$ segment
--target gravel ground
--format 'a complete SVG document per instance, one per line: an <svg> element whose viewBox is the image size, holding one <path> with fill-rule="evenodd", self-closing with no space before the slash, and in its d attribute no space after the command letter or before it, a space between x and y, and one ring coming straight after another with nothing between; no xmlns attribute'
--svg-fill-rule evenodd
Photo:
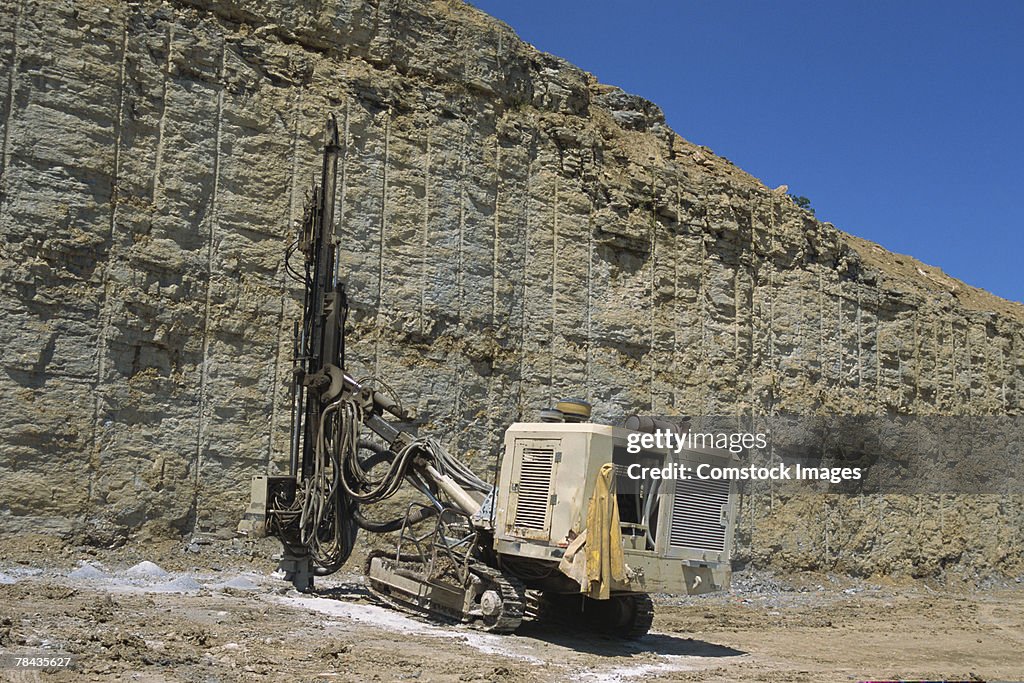
<svg viewBox="0 0 1024 683"><path fill-rule="evenodd" d="M527 622L515 636L495 636L460 627L443 627L378 606L365 592L361 575L339 574L321 581L316 595L300 595L272 575L274 543L200 539L191 543L138 543L115 549L76 548L42 537L13 539L0 559L0 649L11 654L75 654L75 668L42 673L0 670L10 680L199 681L289 680L298 681L827 681L916 678L1024 680L1024 590L1014 582L983 591L952 593L924 583L886 584L811 574L783 577L754 572L738 572L731 592L698 598L655 595L658 608L653 633L633 643L577 635Z"/></svg>

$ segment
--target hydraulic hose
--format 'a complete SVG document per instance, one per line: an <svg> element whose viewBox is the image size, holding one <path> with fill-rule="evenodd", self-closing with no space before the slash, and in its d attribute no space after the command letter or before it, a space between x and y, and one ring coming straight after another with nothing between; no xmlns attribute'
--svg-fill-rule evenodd
<svg viewBox="0 0 1024 683"><path fill-rule="evenodd" d="M367 531L375 533L388 533L398 531L406 524L415 524L434 516L437 514L437 509L432 507L422 507L412 512L405 518L400 517L386 522L377 522L366 518L357 507L353 512L353 519L359 527Z"/></svg>

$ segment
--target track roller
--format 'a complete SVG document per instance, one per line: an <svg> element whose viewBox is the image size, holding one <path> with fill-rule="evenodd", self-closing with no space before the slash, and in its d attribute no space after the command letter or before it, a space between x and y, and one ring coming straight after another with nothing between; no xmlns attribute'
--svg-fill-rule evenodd
<svg viewBox="0 0 1024 683"><path fill-rule="evenodd" d="M367 563L367 583L372 595L386 605L442 623L464 623L474 628L493 633L510 633L515 631L522 622L525 610L525 588L519 580L484 565L474 563L469 566L469 577L465 584L452 582L449 577L426 577L423 564L396 561L382 552L372 553Z"/></svg>

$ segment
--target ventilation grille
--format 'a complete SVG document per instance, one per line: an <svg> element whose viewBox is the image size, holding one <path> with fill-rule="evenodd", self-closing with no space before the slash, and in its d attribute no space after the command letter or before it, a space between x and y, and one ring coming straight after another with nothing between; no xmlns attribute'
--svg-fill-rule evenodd
<svg viewBox="0 0 1024 683"><path fill-rule="evenodd" d="M714 480L676 479L669 543L672 547L721 552L725 550L726 528L722 522L722 508L729 503L730 481Z"/></svg>
<svg viewBox="0 0 1024 683"><path fill-rule="evenodd" d="M550 499L551 477L554 458L554 450L549 448L527 448L522 449L514 522L514 526L541 531L545 531Z"/></svg>

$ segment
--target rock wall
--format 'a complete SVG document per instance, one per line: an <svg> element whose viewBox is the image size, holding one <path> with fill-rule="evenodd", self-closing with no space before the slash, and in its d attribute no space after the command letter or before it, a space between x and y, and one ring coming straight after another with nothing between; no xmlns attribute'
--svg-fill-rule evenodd
<svg viewBox="0 0 1024 683"><path fill-rule="evenodd" d="M333 111L344 134L337 207L353 310L349 361L364 374L385 378L418 411L421 430L437 434L482 470L492 465L505 424L569 395L586 397L605 421L633 411L768 415L777 410L1019 415L1024 401L1024 309L948 278L939 271L837 231L707 149L688 142L666 127L660 110L520 41L508 27L455 0L204 1L12 0L0 4L0 349L0 523L8 534L39 528L102 544L134 532L169 533L232 528L245 504L248 477L285 461L290 335L299 293L285 276L282 257L319 159L323 120ZM756 495L743 502L740 557L758 564L855 572L1020 571L1024 509L1019 498L778 499Z"/></svg>

